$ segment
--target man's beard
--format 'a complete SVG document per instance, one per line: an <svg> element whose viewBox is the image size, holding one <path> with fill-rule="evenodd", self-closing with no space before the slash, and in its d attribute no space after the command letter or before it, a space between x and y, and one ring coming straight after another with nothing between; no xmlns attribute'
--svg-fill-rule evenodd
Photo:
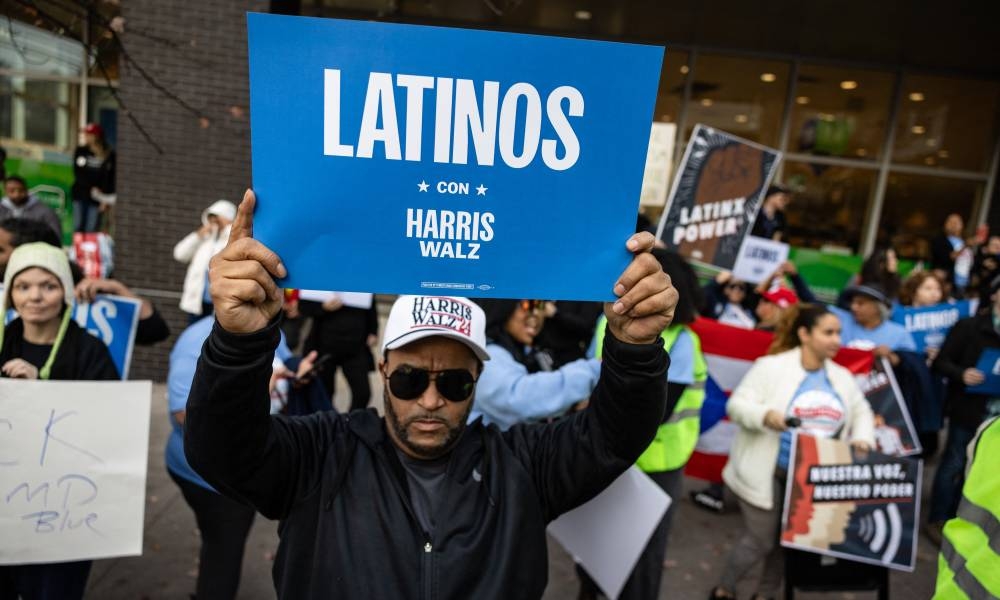
<svg viewBox="0 0 1000 600"><path fill-rule="evenodd" d="M411 453L425 459L431 459L438 458L448 453L454 446L465 430L468 418L472 408L472 402L469 402L456 427L450 427L446 420L431 413L418 414L410 417L405 423L401 423L398 416L395 412L387 390L383 390L383 398L387 425L391 427L397 438ZM424 447L413 443L409 438L408 426L417 420L432 420L442 423L448 430L444 441L440 446L433 448Z"/></svg>

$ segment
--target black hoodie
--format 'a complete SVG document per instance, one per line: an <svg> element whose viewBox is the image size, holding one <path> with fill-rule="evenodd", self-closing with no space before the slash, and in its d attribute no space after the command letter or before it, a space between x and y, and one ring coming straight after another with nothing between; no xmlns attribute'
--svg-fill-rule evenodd
<svg viewBox="0 0 1000 600"><path fill-rule="evenodd" d="M435 534L424 533L414 515L403 472L382 419L372 410L340 414L329 412L297 418L269 416L268 385L271 359L280 335L275 322L260 332L235 336L216 326L203 348L187 405L185 451L191 466L221 493L250 502L267 518L280 519L281 542L272 573L279 599L540 599L547 583L546 525L559 515L591 499L629 467L652 440L664 409L667 356L661 344L627 345L607 334L601 377L586 410L552 424L518 425L505 432L477 421L469 425L451 453Z"/></svg>

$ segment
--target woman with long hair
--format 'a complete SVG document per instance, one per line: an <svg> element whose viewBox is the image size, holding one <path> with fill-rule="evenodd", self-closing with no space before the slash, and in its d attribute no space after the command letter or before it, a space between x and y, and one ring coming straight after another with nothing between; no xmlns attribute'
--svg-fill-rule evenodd
<svg viewBox="0 0 1000 600"><path fill-rule="evenodd" d="M738 498L744 522L744 532L729 556L719 585L712 590L710 598L735 598L737 584L756 565L763 563L764 570L752 599L776 598L781 585L784 557L778 541L789 455L793 440L791 427L795 427L799 434L847 440L861 452L874 448L874 421L872 411L850 371L832 361L840 347L840 321L825 306L810 304L800 304L787 308L768 355L757 360L731 395L726 408L731 420L739 426L723 476L725 482Z"/></svg>

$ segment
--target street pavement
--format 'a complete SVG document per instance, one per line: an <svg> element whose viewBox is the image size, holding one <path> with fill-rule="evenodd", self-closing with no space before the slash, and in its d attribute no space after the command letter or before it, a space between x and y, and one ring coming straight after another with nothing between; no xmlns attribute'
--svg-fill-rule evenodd
<svg viewBox="0 0 1000 600"><path fill-rule="evenodd" d="M86 598L96 600L133 599L188 599L193 592L197 575L199 538L193 514L165 470L163 452L169 431L164 385L154 385L151 419L143 556L96 561L90 577ZM692 505L685 492L679 500L678 512L673 525L660 598L704 599L720 575L727 553L736 540L740 526L740 518L733 499L727 503L728 511L721 515L706 512ZM277 547L276 523L258 515L247 542L239 598L246 600L262 600L275 598L271 577L272 560ZM910 574L893 571L890 578L890 598L909 599L931 598L936 572L936 549L921 535L915 572ZM544 600L575 599L578 592L572 559L550 538L549 549L549 583ZM796 593L795 598L848 600L877 597L873 592L847 593ZM347 404L344 383L338 376L338 404L342 409ZM382 394L381 380L372 376L373 396L380 405ZM924 498L927 499L933 468L924 473ZM700 488L702 483L687 479L685 489ZM754 590L746 586L740 590L742 597L748 597ZM470 568L490 568L490 564L470 566Z"/></svg>

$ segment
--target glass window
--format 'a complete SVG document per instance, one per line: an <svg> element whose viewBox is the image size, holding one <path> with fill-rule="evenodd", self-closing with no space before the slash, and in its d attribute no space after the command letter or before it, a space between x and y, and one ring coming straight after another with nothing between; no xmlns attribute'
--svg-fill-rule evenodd
<svg viewBox="0 0 1000 600"><path fill-rule="evenodd" d="M889 113L894 75L890 73L803 64L799 69L793 106L788 151L828 156L874 159L879 156L884 141Z"/></svg>
<svg viewBox="0 0 1000 600"><path fill-rule="evenodd" d="M689 56L688 52L668 50L665 55L661 72L661 78L653 117L655 121L677 123L684 94L684 88L689 70L688 64Z"/></svg>
<svg viewBox="0 0 1000 600"><path fill-rule="evenodd" d="M76 145L76 122L78 111L79 85L62 82L32 80L21 77L2 77L0 84L0 135L13 140L37 143L62 150L70 149Z"/></svg>
<svg viewBox="0 0 1000 600"><path fill-rule="evenodd" d="M966 235L971 233L970 221L983 194L983 183L979 182L923 175L915 175L900 173L890 173L880 224L879 238L891 241L901 256L912 258L930 258L929 241L939 233L948 214L959 213L966 223Z"/></svg>
<svg viewBox="0 0 1000 600"><path fill-rule="evenodd" d="M14 19L0 17L0 68L50 75L77 76L81 73L84 57L82 44L68 38Z"/></svg>
<svg viewBox="0 0 1000 600"><path fill-rule="evenodd" d="M833 247L857 253L862 238L865 219L875 187L877 171L872 169L841 167L788 161L784 167L784 183L796 190L786 211L788 226L787 242L794 246L814 248Z"/></svg>
<svg viewBox="0 0 1000 600"><path fill-rule="evenodd" d="M987 169L997 135L997 115L1000 108L1000 82L965 80L926 76L907 76L904 80L903 93L896 128L893 162L979 171Z"/></svg>
<svg viewBox="0 0 1000 600"><path fill-rule="evenodd" d="M782 114L787 91L790 65L784 62L730 57L709 54L698 56L696 60L691 102L687 112L685 140L696 124L702 123L750 140L774 147L778 146Z"/></svg>

